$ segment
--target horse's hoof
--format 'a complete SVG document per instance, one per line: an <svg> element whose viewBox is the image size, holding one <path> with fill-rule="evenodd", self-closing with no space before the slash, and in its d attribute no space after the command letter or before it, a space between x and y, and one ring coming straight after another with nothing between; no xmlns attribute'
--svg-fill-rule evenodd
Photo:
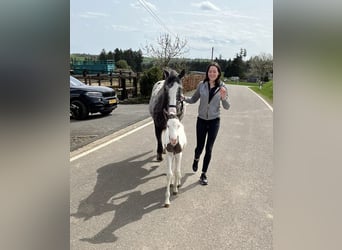
<svg viewBox="0 0 342 250"><path fill-rule="evenodd" d="M164 204L165 209L166 208L169 208L169 204Z"/></svg>
<svg viewBox="0 0 342 250"><path fill-rule="evenodd" d="M162 155L161 154L157 154L157 161L162 161L163 159Z"/></svg>
<svg viewBox="0 0 342 250"><path fill-rule="evenodd" d="M179 193L177 192L173 192L173 195L177 195Z"/></svg>

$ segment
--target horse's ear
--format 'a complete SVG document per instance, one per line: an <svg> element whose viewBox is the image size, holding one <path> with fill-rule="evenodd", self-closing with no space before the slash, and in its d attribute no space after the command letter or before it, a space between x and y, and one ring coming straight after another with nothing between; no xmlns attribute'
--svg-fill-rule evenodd
<svg viewBox="0 0 342 250"><path fill-rule="evenodd" d="M166 70L164 70L164 79L167 79L169 75L169 72Z"/></svg>
<svg viewBox="0 0 342 250"><path fill-rule="evenodd" d="M179 79L183 78L185 74L185 69L183 69L178 76Z"/></svg>

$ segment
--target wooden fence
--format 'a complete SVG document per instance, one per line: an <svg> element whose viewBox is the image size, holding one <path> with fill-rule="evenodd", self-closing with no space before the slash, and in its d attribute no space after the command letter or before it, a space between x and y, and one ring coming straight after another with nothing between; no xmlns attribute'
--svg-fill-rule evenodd
<svg viewBox="0 0 342 250"><path fill-rule="evenodd" d="M88 85L94 85L111 87L117 91L118 96L121 101L128 98L137 97L140 92L139 81L142 75L141 73L137 73L130 71L125 71L121 70L110 74L95 74L73 75L73 76ZM196 89L198 83L204 79L206 73L200 72L191 72L185 76L182 81L183 83L184 92L187 92Z"/></svg>
<svg viewBox="0 0 342 250"><path fill-rule="evenodd" d="M191 72L187 75L186 75L182 81L183 85L183 91L186 92L196 89L199 82L203 80L204 80L205 76L205 72Z"/></svg>
<svg viewBox="0 0 342 250"><path fill-rule="evenodd" d="M137 97L139 92L138 85L139 80L141 76L140 72L136 73L131 71L120 70L114 73L106 74L94 74L72 75L76 78L88 85L92 85L105 86L110 87L116 90L118 94L118 97L122 100L126 99L130 97Z"/></svg>

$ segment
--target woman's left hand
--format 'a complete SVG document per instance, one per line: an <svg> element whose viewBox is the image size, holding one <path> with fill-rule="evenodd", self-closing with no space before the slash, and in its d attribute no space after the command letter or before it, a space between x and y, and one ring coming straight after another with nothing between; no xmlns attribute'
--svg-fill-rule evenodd
<svg viewBox="0 0 342 250"><path fill-rule="evenodd" d="M220 89L220 95L222 100L226 99L227 93L227 92L226 88L222 87Z"/></svg>

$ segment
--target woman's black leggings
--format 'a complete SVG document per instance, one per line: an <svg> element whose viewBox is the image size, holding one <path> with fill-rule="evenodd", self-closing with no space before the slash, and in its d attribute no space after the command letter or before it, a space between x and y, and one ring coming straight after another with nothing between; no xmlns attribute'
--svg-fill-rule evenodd
<svg viewBox="0 0 342 250"><path fill-rule="evenodd" d="M195 159L199 159L200 156L204 148L205 142L206 140L206 150L205 155L203 161L202 172L206 173L211 159L211 155L214 143L219 130L220 124L220 118L218 118L211 120L204 120L198 117L197 120L196 129L197 145L195 149Z"/></svg>

